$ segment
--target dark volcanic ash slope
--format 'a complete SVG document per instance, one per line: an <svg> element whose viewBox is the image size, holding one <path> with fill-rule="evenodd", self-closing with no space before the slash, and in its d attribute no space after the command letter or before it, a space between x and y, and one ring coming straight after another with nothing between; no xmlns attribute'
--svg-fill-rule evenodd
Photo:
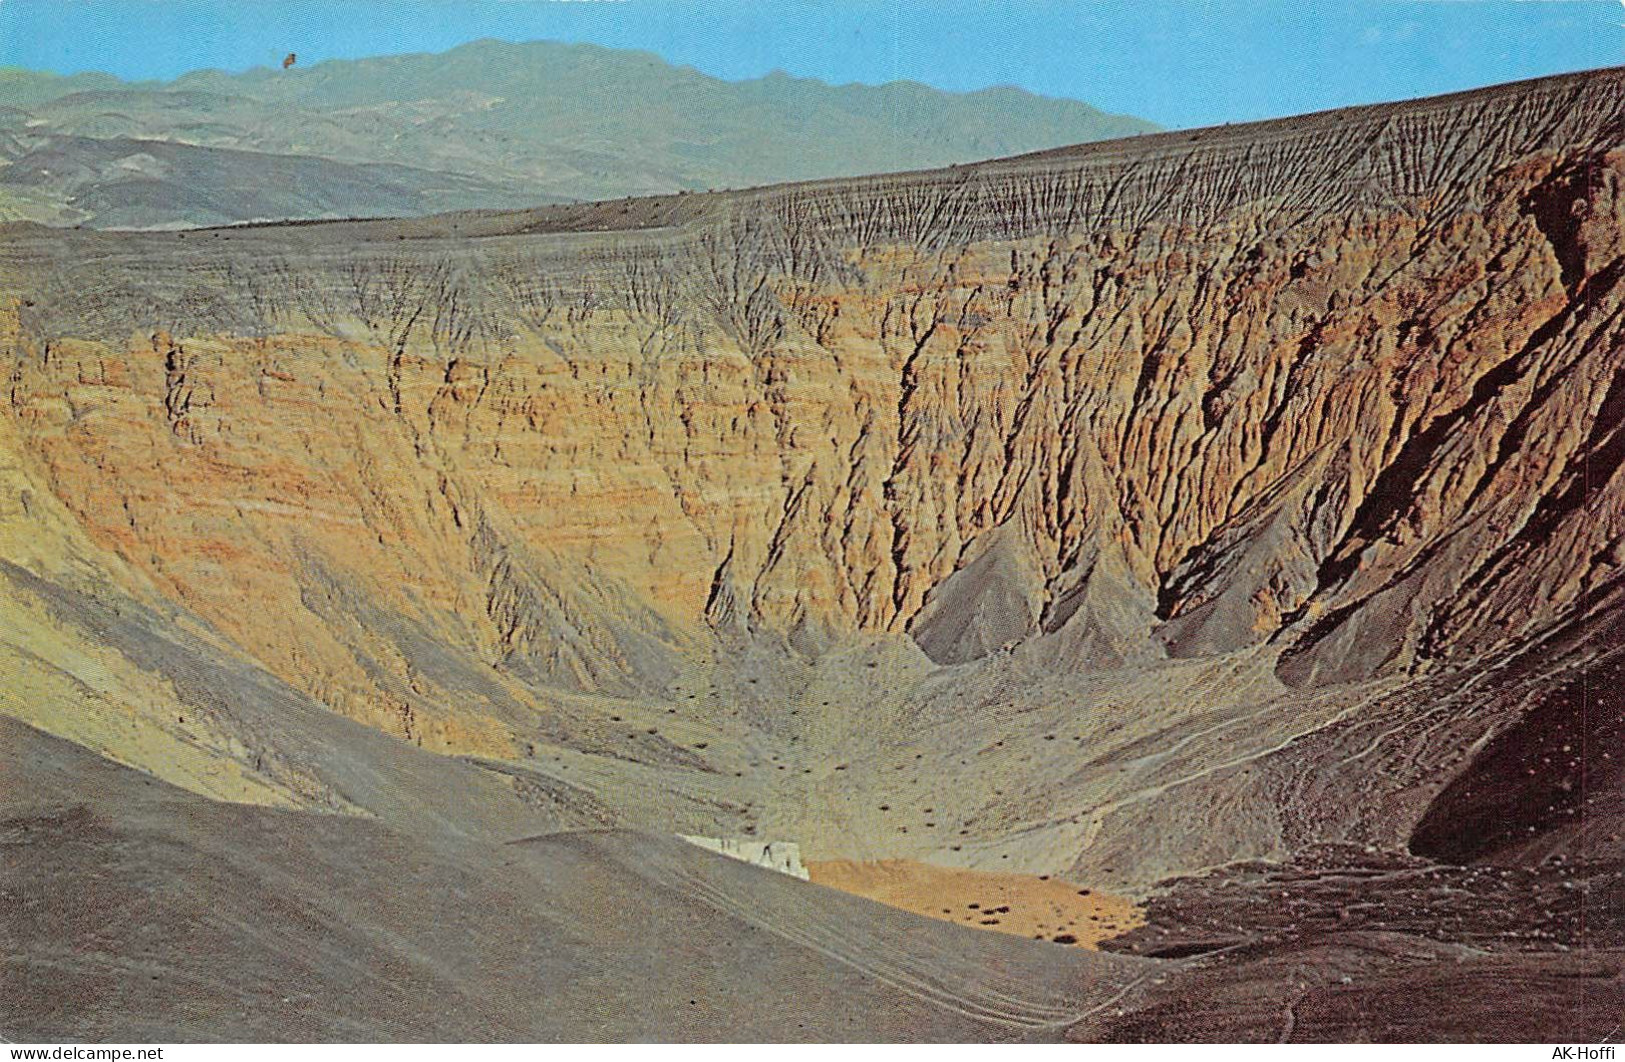
<svg viewBox="0 0 1625 1062"><path fill-rule="evenodd" d="M197 739L170 722L161 668L101 636L68 594L141 602L143 623L226 654L311 703L473 767L560 823L797 838L811 858L900 857L1053 874L1143 894L1168 875L1189 875L1126 945L1196 963L1166 990L1247 1012L1246 1035L1275 1035L1286 1000L1274 988L1232 999L1195 953L1216 940L1267 983L1299 956L1328 979L1303 1035L1423 1035L1391 985L1422 953L1444 995L1526 968L1542 993L1564 982L1560 947L1592 953L1611 986L1621 821L1616 623L1625 562L1625 303L1625 72L1612 70L1253 126L1138 138L935 172L412 221L117 235L9 228L1 255L9 404L3 427L11 665L33 691L0 701L7 712L211 796L381 813L328 763L219 699ZM1494 879L1533 868L1507 925L1488 914ZM1368 881L1373 911L1341 917L1350 880ZM1450 964L1490 940L1499 959L1456 977ZM1167 1027L1150 1017L1078 1035L1148 1035ZM1387 985L1343 1008L1342 975ZM1410 891L1438 860L1467 871ZM1414 914L1417 895L1451 928L1434 934Z"/></svg>
<svg viewBox="0 0 1625 1062"><path fill-rule="evenodd" d="M675 839L616 832L571 832L501 843L488 834L442 834L401 818L390 824L205 801L2 719L0 748L7 786L0 793L0 887L10 945L0 960L0 1032L14 1042L127 1038L172 1041L698 1041L1047 1039L1148 977L1146 960L1071 953L1047 944L955 929L708 854Z"/></svg>

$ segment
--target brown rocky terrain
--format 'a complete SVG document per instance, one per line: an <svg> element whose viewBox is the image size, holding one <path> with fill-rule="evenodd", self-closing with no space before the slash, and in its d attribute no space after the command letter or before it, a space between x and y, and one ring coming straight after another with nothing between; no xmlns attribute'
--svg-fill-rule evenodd
<svg viewBox="0 0 1625 1062"><path fill-rule="evenodd" d="M915 859L950 868L1053 876L1150 900L1148 923L1119 944L1159 957L1132 993L1045 1019L1079 1037L1571 1038L1559 987L1575 977L1617 1001L1622 813L1619 603L1625 569L1625 71L1611 70L1278 122L1139 138L926 173L417 220L130 234L0 229L0 368L3 713L205 797L371 817L416 843L602 829L796 839L809 861ZM1430 979L1441 999L1492 986L1536 1000L1514 1026L1444 1018L1400 983ZM986 1035L919 1016L852 1035ZM1397 879L1433 898L1454 923L1425 930ZM38 1008L0 1021L44 1033L63 1027ZM810 919L837 899L795 886ZM931 925L966 950L994 936ZM672 963L721 961L672 943ZM63 781L56 816L86 799ZM653 1035L612 1021L601 1035ZM1191 1006L1213 1019L1173 1028Z"/></svg>

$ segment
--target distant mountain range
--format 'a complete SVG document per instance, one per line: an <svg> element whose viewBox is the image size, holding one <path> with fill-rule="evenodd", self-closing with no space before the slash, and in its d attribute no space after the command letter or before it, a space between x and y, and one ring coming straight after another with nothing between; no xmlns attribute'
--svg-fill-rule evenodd
<svg viewBox="0 0 1625 1062"><path fill-rule="evenodd" d="M259 219L421 214L476 207L504 207L727 187L930 167L1154 131L1152 123L1006 87L956 95L912 82L835 86L778 73L734 83L669 64L655 54L575 44L483 40L440 53L323 62L307 69L193 72L170 82L125 82L106 74L57 75L0 69L0 218L134 228L216 224Z"/></svg>

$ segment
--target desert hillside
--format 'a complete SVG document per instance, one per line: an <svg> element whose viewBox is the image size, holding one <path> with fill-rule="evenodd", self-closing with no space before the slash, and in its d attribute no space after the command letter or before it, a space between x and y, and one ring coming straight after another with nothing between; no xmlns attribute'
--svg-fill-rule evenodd
<svg viewBox="0 0 1625 1062"><path fill-rule="evenodd" d="M513 207L938 166L1155 130L1150 122L1008 87L954 94L912 82L834 85L779 73L734 83L670 64L653 54L581 44L480 40L441 53L385 56L243 72L195 71L169 82L127 82L102 74L57 75L0 68L0 218L105 228L169 228L295 218L410 216L475 207Z"/></svg>

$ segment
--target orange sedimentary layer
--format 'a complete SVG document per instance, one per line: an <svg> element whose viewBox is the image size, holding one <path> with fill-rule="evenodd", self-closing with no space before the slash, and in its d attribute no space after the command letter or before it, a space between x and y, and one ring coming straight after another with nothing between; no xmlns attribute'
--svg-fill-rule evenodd
<svg viewBox="0 0 1625 1062"><path fill-rule="evenodd" d="M1132 901L1054 877L966 870L901 859L871 861L819 861L806 864L813 882L921 915L976 928L1091 948L1143 923L1143 913Z"/></svg>

